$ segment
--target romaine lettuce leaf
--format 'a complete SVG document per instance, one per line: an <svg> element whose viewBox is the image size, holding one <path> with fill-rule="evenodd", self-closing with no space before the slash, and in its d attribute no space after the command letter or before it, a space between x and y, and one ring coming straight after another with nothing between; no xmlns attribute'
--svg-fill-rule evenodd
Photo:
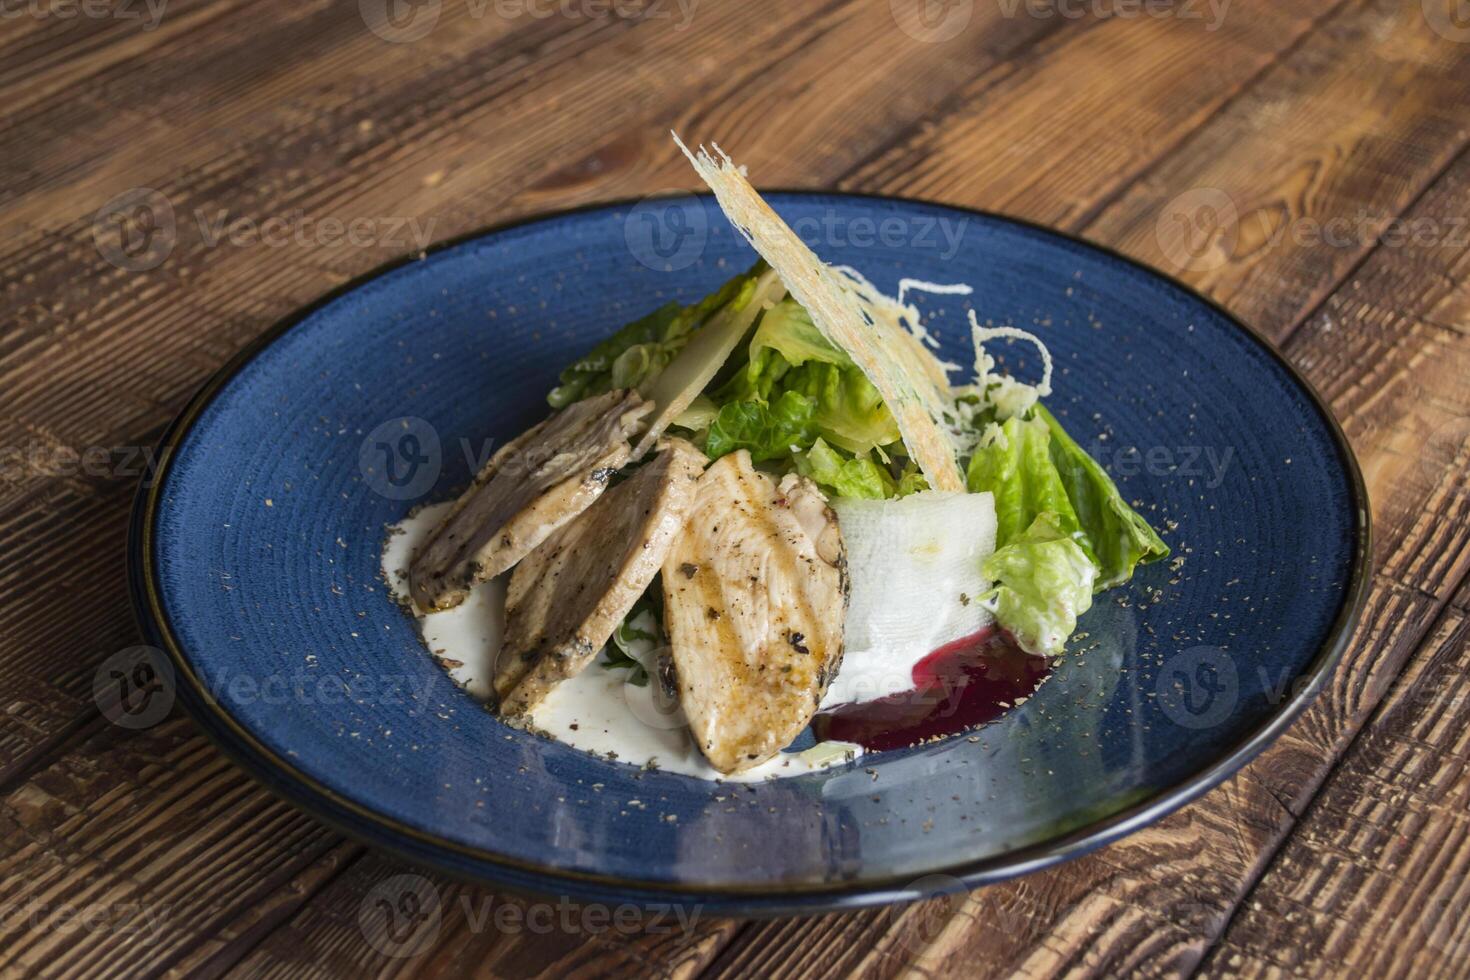
<svg viewBox="0 0 1470 980"><path fill-rule="evenodd" d="M796 455L795 464L797 471L815 482L830 495L839 497L881 499L898 495L898 483L889 472L869 456L852 457L835 450L819 437L808 452Z"/></svg>
<svg viewBox="0 0 1470 980"><path fill-rule="evenodd" d="M995 585L986 600L1000 624L1011 630L1026 649L1041 653L1058 653L1075 626L1077 616L1091 605L1090 593L1128 581L1137 563L1167 556L1168 548L1142 517L1126 504L1106 472L1079 447L1045 409L1037 405L1031 417L1012 417L999 426L997 435L977 449L968 466L967 483L970 492L993 492L997 517L997 550L984 566ZM1081 597L1076 590L1084 584L1090 594Z"/></svg>
<svg viewBox="0 0 1470 980"><path fill-rule="evenodd" d="M754 463L787 457L810 446L816 437L814 421L815 401L796 392L786 391L770 403L759 401L733 401L722 406L709 428L704 451L712 460L741 449L748 450Z"/></svg>
<svg viewBox="0 0 1470 980"><path fill-rule="evenodd" d="M1077 542L1065 531L1056 514L1043 511L1021 535L994 552L982 565L982 571L995 585L979 599L1002 626L1009 630L1025 650L1045 655L1062 654L1065 643L1075 629L1078 617L1091 606L1097 567Z"/></svg>
<svg viewBox="0 0 1470 980"><path fill-rule="evenodd" d="M656 376L686 344L690 333L705 322L719 309L737 298L764 270L764 263L758 263L751 270L735 277L697 303L686 307L672 302L628 324L598 344L582 358L561 372L559 385L549 393L547 400L552 407L559 408L613 389L639 387Z"/></svg>
<svg viewBox="0 0 1470 980"><path fill-rule="evenodd" d="M1079 521L1049 450L1050 430L1038 419L1009 418L1001 425L999 437L977 449L968 466L967 485L970 492L990 492L994 495L997 518L997 548L1002 548L1024 535L1040 514L1049 512L1065 536L1078 540Z"/></svg>
<svg viewBox="0 0 1470 980"><path fill-rule="evenodd" d="M716 401L751 400L773 401L786 391L796 391L814 400L817 431L830 443L858 456L901 439L897 425L875 387L845 353L832 346L818 331L804 307L787 298L764 314L749 344L746 362L716 396Z"/></svg>
<svg viewBox="0 0 1470 980"><path fill-rule="evenodd" d="M1168 557L1170 549L1142 516L1126 503L1107 472L1073 440L1048 410L1038 405L1035 411L1050 433L1049 453L1086 538L1091 555L1100 568L1096 588L1100 591L1128 581L1132 576L1135 566Z"/></svg>

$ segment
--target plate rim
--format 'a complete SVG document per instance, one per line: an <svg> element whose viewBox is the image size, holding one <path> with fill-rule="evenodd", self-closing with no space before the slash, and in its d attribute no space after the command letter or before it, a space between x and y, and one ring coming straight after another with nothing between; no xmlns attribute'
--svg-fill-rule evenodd
<svg viewBox="0 0 1470 980"><path fill-rule="evenodd" d="M1208 308L1260 348L1301 389L1324 422L1348 478L1354 522L1351 573L1325 641L1298 676L1291 697L1206 766L1120 810L1045 841L989 857L950 863L914 874L812 885L794 882L747 885L665 882L550 867L449 840L409 826L339 794L267 747L208 694L168 623L153 561L154 522L176 451L221 389L280 337L335 301L384 276L443 251L520 228L596 211L611 212L649 202L714 198L710 193L675 192L590 202L572 207L538 212L468 231L390 260L348 280L282 318L237 351L203 383L165 430L156 445L157 471L137 487L129 522L127 552L129 591L135 617L146 640L166 652L174 672L177 697L209 738L234 762L275 795L349 837L463 880L532 895L565 894L588 900L644 905L696 905L716 915L766 916L848 910L930 897L953 889L914 887L929 878L948 878L970 889L1030 873L1078 857L1130 834L1189 804L1236 773L1278 738L1316 698L1338 666L1360 620L1372 578L1372 516L1367 488L1357 459L1338 420L1317 390L1267 338L1210 298L1167 273L1079 235L1019 217L919 197L839 190L767 188L761 192L773 198L840 198L938 208L1035 232L1103 255L1157 279Z"/></svg>

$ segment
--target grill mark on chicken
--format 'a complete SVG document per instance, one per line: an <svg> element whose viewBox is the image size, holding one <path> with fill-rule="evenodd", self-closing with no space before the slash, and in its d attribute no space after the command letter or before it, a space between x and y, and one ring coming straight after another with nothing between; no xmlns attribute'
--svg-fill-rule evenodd
<svg viewBox="0 0 1470 980"><path fill-rule="evenodd" d="M743 451L721 458L706 471L686 527L664 562L665 618L684 712L697 744L713 766L726 774L741 771L769 759L792 741L808 723L841 659L847 592L843 547L835 516L812 482L791 474L779 485L752 466L748 453Z"/></svg>
<svg viewBox="0 0 1470 980"><path fill-rule="evenodd" d="M632 391L612 391L567 407L537 425L496 452L414 559L410 569L410 590L416 606L427 612L459 606L474 585L499 575L516 563L556 530L592 504L631 455L630 441L654 407Z"/></svg>
<svg viewBox="0 0 1470 980"><path fill-rule="evenodd" d="M661 568L694 503L699 478L707 461L703 453L685 440L668 439L659 455L553 534L515 568L507 591L507 618L504 642L496 664L494 684L504 718L524 718L559 682L581 671L604 645Z"/></svg>

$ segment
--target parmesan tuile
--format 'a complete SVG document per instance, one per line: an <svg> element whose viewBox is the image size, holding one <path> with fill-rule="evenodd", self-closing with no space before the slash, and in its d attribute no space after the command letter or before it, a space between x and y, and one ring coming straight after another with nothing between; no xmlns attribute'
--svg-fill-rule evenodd
<svg viewBox="0 0 1470 980"><path fill-rule="evenodd" d="M715 145L718 161L702 146L692 153L675 132L674 140L710 188L728 219L781 278L792 295L810 314L815 325L827 340L847 353L877 389L895 418L905 445L933 490L964 493L966 485L958 465L956 446L942 423L952 402L944 370L900 320L901 305L881 294L865 282L827 266L767 204L725 152Z"/></svg>

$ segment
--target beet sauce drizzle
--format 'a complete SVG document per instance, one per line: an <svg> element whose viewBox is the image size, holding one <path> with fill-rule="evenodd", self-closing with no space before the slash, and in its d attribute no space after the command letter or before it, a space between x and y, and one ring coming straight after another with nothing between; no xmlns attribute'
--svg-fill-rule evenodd
<svg viewBox="0 0 1470 980"><path fill-rule="evenodd" d="M1034 692L1051 668L1048 658L1024 652L1006 630L991 627L941 646L916 663L911 674L915 689L867 702L838 706L813 718L814 732L819 739L856 742L871 752L905 747L933 738L958 733L995 720L1018 701Z"/></svg>

